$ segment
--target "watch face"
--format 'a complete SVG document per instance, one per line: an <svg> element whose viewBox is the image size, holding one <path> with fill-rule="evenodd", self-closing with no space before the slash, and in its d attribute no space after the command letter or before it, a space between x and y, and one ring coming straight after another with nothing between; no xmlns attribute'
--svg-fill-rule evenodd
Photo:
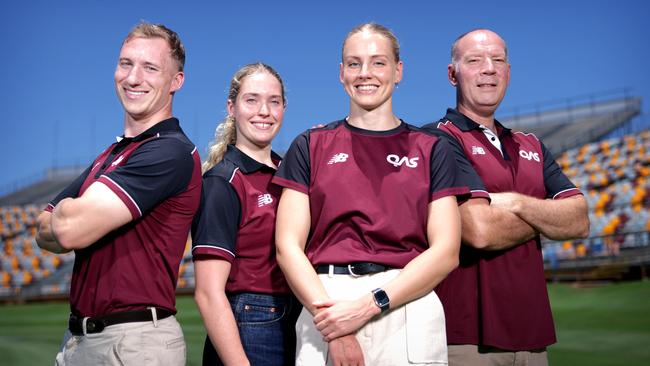
<svg viewBox="0 0 650 366"><path fill-rule="evenodd" d="M380 308L382 312L388 310L389 306L389 299L385 291L381 289L375 289L374 291L373 289L373 294L374 300L376 304Z"/></svg>

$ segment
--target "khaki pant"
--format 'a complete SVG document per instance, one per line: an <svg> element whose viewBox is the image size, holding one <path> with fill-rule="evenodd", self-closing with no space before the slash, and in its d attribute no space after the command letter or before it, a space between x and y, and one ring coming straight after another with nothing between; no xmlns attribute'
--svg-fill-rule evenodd
<svg viewBox="0 0 650 366"><path fill-rule="evenodd" d="M55 366L97 365L132 365L136 366L153 365L163 365L184 366L186 361L186 346L181 327L174 316L157 321L157 326L151 321L118 324L106 327L101 333L89 334L82 336L71 336L65 341L61 352L56 356ZM69 336L69 330L65 333Z"/></svg>
<svg viewBox="0 0 650 366"><path fill-rule="evenodd" d="M515 352L509 351L504 351L492 348L482 349L475 345L449 345L448 349L449 355L449 366L548 366L547 353L545 349L537 351L519 351Z"/></svg>
<svg viewBox="0 0 650 366"><path fill-rule="evenodd" d="M445 326L443 308L436 294L432 291L425 296L375 318L358 330L355 334L363 352L365 365L379 366L414 365L447 365L447 352ZM345 275L332 275L324 274L318 275L329 296L334 299L345 300L353 300L383 285L399 274L399 270L390 270L376 274L357 277ZM332 363L328 355L328 344L322 340L320 332L315 328L312 315L304 308L296 325L297 347L296 366L319 366Z"/></svg>

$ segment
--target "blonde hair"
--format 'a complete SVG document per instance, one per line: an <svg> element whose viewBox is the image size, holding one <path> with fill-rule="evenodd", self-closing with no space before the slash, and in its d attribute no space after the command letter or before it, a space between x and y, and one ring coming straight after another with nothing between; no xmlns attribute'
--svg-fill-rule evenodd
<svg viewBox="0 0 650 366"><path fill-rule="evenodd" d="M124 39L123 44L134 38L143 38L147 39L154 38L160 38L165 40L170 48L172 57L177 63L178 67L178 71L183 71L185 62L185 49L177 33L161 24L154 24L143 21L134 27Z"/></svg>
<svg viewBox="0 0 650 366"><path fill-rule="evenodd" d="M394 57L396 62L400 62L400 45L398 40L394 33L388 28L380 24L372 22L367 22L369 23L364 23L357 26L350 31L344 40L342 47L342 55L346 43L349 38L354 35L362 32L367 31L378 34L384 37L389 40L391 44Z"/></svg>
<svg viewBox="0 0 650 366"><path fill-rule="evenodd" d="M227 150L227 146L236 143L236 125L234 116L228 115L217 127L215 131L215 137L208 148L208 159L202 163L202 172L204 173L209 170L222 160ZM231 80L228 95L228 100L235 103L241 89L241 85L246 77L261 72L266 72L276 78L280 84L283 104L286 108L287 101L286 101L284 84L278 72L270 66L260 62L249 64L241 68L236 72Z"/></svg>

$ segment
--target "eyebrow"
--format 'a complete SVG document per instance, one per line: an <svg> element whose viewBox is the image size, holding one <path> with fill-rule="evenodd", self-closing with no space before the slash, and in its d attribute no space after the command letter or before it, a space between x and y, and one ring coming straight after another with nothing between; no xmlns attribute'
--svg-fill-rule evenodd
<svg viewBox="0 0 650 366"><path fill-rule="evenodd" d="M255 97L260 97L261 95L260 93L248 92L246 93L241 93L242 97L250 96ZM271 97L269 98L281 98L283 97L279 94L273 94L269 96Z"/></svg>

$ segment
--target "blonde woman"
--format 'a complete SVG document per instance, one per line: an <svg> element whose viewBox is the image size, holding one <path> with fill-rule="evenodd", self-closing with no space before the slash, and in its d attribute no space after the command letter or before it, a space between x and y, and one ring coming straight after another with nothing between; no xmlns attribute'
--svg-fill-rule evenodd
<svg viewBox="0 0 650 366"><path fill-rule="evenodd" d="M279 204L276 231L277 259L292 289L304 307L297 324L297 365L378 365L447 364L444 317L442 306L432 288L457 266L460 241L460 221L456 198L464 199L469 191L457 177L455 162L447 143L404 122L393 114L392 97L395 85L403 79L403 64L399 57L399 44L393 33L380 24L368 23L354 28L344 40L339 78L350 99L350 109L346 118L306 132L296 138L286 155L282 166L273 181L284 188Z"/></svg>
<svg viewBox="0 0 650 366"><path fill-rule="evenodd" d="M203 166L203 192L201 205L192 229L193 243L192 251L195 267L196 285L195 298L208 333L204 348L203 365L284 365L293 363L295 340L294 323L295 317L291 315L296 303L275 260L274 227L280 188L270 184L281 158L271 150L271 142L280 129L286 104L282 80L276 71L268 65L257 63L245 66L236 73L231 81L227 104L228 116L217 128L215 141L210 148L209 157Z"/></svg>

